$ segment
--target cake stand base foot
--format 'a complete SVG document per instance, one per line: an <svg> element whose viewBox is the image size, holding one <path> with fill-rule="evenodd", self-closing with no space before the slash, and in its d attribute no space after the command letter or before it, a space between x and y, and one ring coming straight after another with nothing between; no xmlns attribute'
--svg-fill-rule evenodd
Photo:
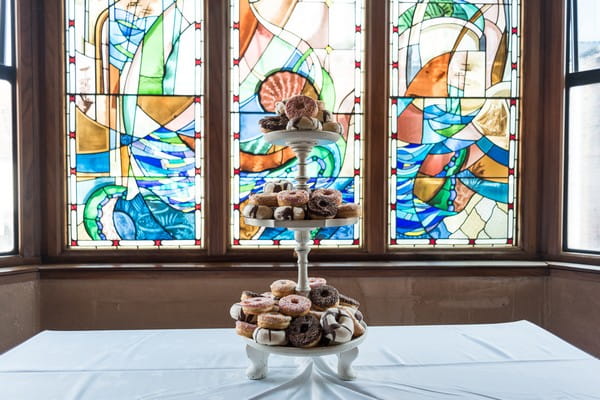
<svg viewBox="0 0 600 400"><path fill-rule="evenodd" d="M267 376L268 368L268 361L269 353L263 352L254 348L250 345L246 345L246 352L247 356L251 363L246 372L248 379L255 380L263 379Z"/></svg>
<svg viewBox="0 0 600 400"><path fill-rule="evenodd" d="M338 354L338 375L340 379L345 380L352 380L356 379L356 374L352 366L353 361L356 359L359 353L358 347L355 347L349 350Z"/></svg>

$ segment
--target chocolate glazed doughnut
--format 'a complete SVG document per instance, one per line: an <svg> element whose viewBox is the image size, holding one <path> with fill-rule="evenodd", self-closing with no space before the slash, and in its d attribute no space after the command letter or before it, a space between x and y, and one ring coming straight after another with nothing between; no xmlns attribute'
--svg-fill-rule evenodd
<svg viewBox="0 0 600 400"><path fill-rule="evenodd" d="M318 195L312 195L308 203L308 207L309 213L311 218L316 219L328 219L333 218L336 216L338 209L337 205L330 197L316 194Z"/></svg>
<svg viewBox="0 0 600 400"><path fill-rule="evenodd" d="M286 331L289 342L292 346L306 348L315 346L320 342L322 335L322 331L319 319L313 315L309 314L293 319Z"/></svg>
<svg viewBox="0 0 600 400"><path fill-rule="evenodd" d="M335 287L327 285L324 285L311 289L309 296L314 308L320 311L326 310L328 308L337 306L339 303L339 292Z"/></svg>

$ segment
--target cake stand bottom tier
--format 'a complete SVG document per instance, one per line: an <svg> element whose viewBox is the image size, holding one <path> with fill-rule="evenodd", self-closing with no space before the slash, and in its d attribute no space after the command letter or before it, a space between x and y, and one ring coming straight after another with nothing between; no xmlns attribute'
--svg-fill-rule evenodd
<svg viewBox="0 0 600 400"><path fill-rule="evenodd" d="M294 357L317 357L327 355L336 354L338 358L337 372L340 379L345 380L352 380L356 379L356 374L352 367L353 361L357 358L359 353L358 346L366 338L367 332L363 335L347 343L333 346L323 347L317 347L306 349L281 346L269 346L258 344L253 339L243 338L246 342L246 353L249 360L250 364L246 372L248 378L254 380L266 378L268 371L268 359L271 354L275 354Z"/></svg>

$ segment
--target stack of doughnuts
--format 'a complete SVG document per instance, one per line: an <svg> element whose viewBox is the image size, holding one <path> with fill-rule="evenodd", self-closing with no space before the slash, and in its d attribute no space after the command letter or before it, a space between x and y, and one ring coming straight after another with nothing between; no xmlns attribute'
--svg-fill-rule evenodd
<svg viewBox="0 0 600 400"><path fill-rule="evenodd" d="M252 194L248 202L242 210L242 215L247 218L262 219L289 220L349 218L360 216L360 206L353 203L342 203L342 195L340 191L333 189L317 189L311 192L303 190L294 190L292 184L288 181L267 182L264 187L264 192Z"/></svg>
<svg viewBox="0 0 600 400"><path fill-rule="evenodd" d="M230 309L230 315L236 322L236 333L252 339L260 344L272 346L290 346L304 348L333 345L345 343L364 334L367 329L362 314L358 309L361 304L356 300L340 293L335 287L328 285L324 278L309 278L310 292L307 298L295 293L296 282L284 279L275 281L270 285L271 291L260 294L252 291L243 291L239 302L232 305Z"/></svg>
<svg viewBox="0 0 600 400"><path fill-rule="evenodd" d="M276 103L275 106L276 115L263 118L259 121L260 128L263 133L279 130L322 130L341 134L343 130L341 124L332 120L332 115L329 111L325 109L325 103L321 101L317 101L308 96L302 95L296 95Z"/></svg>

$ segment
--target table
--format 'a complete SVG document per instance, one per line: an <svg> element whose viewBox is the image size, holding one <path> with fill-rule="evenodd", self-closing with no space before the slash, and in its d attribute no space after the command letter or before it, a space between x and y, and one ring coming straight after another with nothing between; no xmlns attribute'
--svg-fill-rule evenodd
<svg viewBox="0 0 600 400"><path fill-rule="evenodd" d="M309 359L272 355L269 362L270 370L267 378L259 381L248 380L245 375L247 364L244 342L230 329L107 331L45 331L0 356L0 398L13 400L72 399L148 400L161 399L303 399L506 399L600 399L600 361L526 320L511 323L478 325L413 326L371 327L354 366L359 378L348 383L336 377L336 356Z"/></svg>

